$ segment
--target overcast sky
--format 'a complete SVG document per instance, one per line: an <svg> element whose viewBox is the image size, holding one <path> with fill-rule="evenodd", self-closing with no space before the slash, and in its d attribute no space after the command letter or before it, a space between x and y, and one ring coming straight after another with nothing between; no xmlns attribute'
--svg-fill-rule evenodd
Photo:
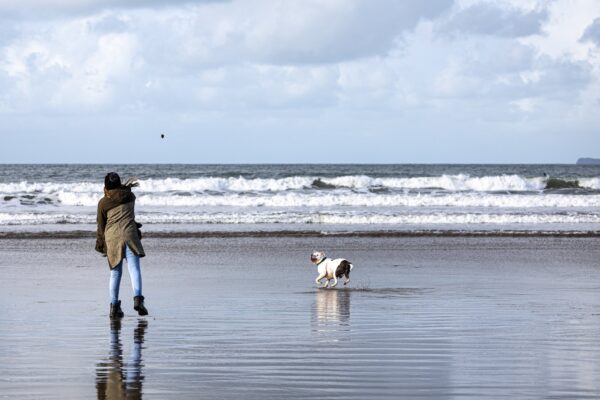
<svg viewBox="0 0 600 400"><path fill-rule="evenodd" d="M179 1L155 0L0 0L0 162L131 163L135 162L232 163L309 162L384 163L574 163L579 156L600 157L600 1L594 0L297 0Z"/></svg>

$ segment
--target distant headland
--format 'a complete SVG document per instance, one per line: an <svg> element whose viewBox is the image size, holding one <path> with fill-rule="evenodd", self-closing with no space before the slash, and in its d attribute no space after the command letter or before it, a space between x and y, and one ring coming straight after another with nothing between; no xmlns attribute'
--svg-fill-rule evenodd
<svg viewBox="0 0 600 400"><path fill-rule="evenodd" d="M598 158L579 158L576 163L578 165L599 164L600 164L600 159Z"/></svg>

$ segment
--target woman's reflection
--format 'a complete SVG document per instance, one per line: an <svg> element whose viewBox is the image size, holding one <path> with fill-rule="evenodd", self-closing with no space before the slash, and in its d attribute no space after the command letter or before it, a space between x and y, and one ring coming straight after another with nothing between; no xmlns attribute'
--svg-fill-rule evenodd
<svg viewBox="0 0 600 400"><path fill-rule="evenodd" d="M339 332L350 332L350 291L343 289L338 290L334 289L318 289L316 293L314 324L315 330L320 335L326 335L331 334L332 339L339 338Z"/></svg>
<svg viewBox="0 0 600 400"><path fill-rule="evenodd" d="M144 378L142 372L142 359L141 352L144 339L144 335L148 325L146 320L140 319L133 333L133 345L131 354L126 363L123 359L123 347L120 338L121 324L121 320L111 320L110 331L110 343L108 361L97 364L96 375L96 381L97 399L102 400L129 399L142 399L142 383Z"/></svg>

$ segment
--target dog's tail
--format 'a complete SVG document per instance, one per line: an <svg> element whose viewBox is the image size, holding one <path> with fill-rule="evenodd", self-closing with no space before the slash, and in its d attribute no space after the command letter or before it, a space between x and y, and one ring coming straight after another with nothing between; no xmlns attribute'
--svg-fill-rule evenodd
<svg viewBox="0 0 600 400"><path fill-rule="evenodd" d="M353 269L353 264L351 263L349 263L350 271Z"/></svg>

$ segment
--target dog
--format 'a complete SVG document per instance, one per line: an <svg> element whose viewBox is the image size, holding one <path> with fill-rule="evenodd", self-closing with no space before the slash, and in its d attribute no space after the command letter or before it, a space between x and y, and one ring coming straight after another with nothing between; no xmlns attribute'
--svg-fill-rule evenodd
<svg viewBox="0 0 600 400"><path fill-rule="evenodd" d="M312 253L310 258L311 262L318 266L318 275L315 281L318 286L327 288L328 287L334 288L338 282L337 278L344 276L345 278L344 285L348 284L350 280L350 272L353 268L353 264L344 258L332 259L326 257L324 251L316 251ZM325 285L321 285L321 279L326 279ZM329 287L330 280L333 280L333 284Z"/></svg>

